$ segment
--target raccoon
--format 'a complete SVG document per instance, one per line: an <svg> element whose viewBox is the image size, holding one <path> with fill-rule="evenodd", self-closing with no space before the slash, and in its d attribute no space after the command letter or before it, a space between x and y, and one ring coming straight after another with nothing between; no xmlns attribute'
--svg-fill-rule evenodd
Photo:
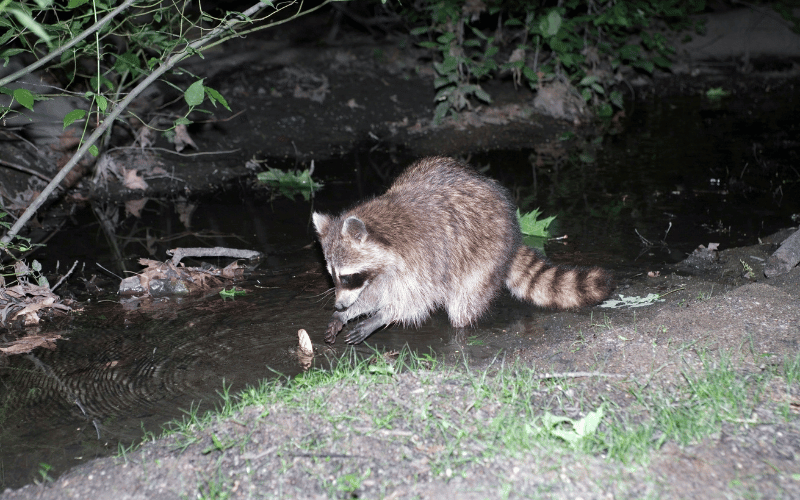
<svg viewBox="0 0 800 500"><path fill-rule="evenodd" d="M359 344L380 327L393 323L418 326L436 309L444 307L454 328L468 327L479 319L505 285L515 296L545 308L570 309L597 304L607 298L613 289L610 273L600 268L577 268L551 264L535 250L523 244L514 204L507 189L457 160L445 157L430 157L418 161L402 173L385 194L364 202L336 217L315 212L312 218L335 289L335 311L325 333L325 341L332 344L345 324L354 318L365 317L344 336L348 343Z"/></svg>

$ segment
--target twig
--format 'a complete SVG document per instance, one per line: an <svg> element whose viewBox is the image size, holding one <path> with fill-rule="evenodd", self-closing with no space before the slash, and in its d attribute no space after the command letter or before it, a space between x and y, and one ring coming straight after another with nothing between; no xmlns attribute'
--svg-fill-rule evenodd
<svg viewBox="0 0 800 500"><path fill-rule="evenodd" d="M50 290L52 292L71 274L76 267L78 263L78 260L76 260L73 265L67 273L61 278L59 280Z"/></svg>
<svg viewBox="0 0 800 500"><path fill-rule="evenodd" d="M115 273L113 272L96 262L96 265L101 269L105 271L115 277L121 280L123 280L123 278L122 278Z"/></svg>
<svg viewBox="0 0 800 500"><path fill-rule="evenodd" d="M20 171L40 178L49 183L52 179L34 170L0 159L0 165L15 169Z"/></svg>
<svg viewBox="0 0 800 500"><path fill-rule="evenodd" d="M149 147L145 150L156 150L165 152L181 156L187 157L207 155L222 154L226 154L238 152L242 149L238 148L233 150L218 151L214 151L191 153L181 153L167 148L155 147ZM135 146L121 146L108 149L107 152L118 150L129 150L127 149L141 150L142 148Z"/></svg>
<svg viewBox="0 0 800 500"><path fill-rule="evenodd" d="M179 248L167 250L167 255L172 255L172 264L177 266L181 259L188 256L195 257L225 257L250 259L262 256L259 251L236 249L221 247L215 247L211 248L201 247L193 248Z"/></svg>
<svg viewBox="0 0 800 500"><path fill-rule="evenodd" d="M533 378L540 380L563 378L574 378L597 377L625 378L627 375L598 372L564 372L546 373L537 375Z"/></svg>
<svg viewBox="0 0 800 500"><path fill-rule="evenodd" d="M652 247L653 245L652 243L640 234L636 228L634 228L634 230L644 244L649 247Z"/></svg>

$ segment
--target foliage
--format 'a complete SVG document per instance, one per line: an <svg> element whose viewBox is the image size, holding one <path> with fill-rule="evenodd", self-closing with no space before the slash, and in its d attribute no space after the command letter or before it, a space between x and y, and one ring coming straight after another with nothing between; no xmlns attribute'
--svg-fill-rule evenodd
<svg viewBox="0 0 800 500"><path fill-rule="evenodd" d="M278 3L254 0L254 5L242 12L226 12L217 18L193 2L174 0L155 4L141 0L124 0L118 4L97 1L73 0L58 3L51 0L5 0L0 3L0 28L5 28L0 36L0 59L6 63L16 55L21 60L36 60L33 64L0 79L0 92L14 98L10 104L0 108L0 120L10 115L29 113L37 100L49 99L57 95L83 97L83 105L66 113L63 119L64 126L82 125L81 146L73 157L52 180L3 238L7 242L12 238L86 152L96 155L107 146L112 134L111 124L124 112L127 126L136 121L143 126L152 127L148 117L138 117L126 107L153 82L171 71L176 82L188 82L183 89L171 80L165 83L183 92L185 107L171 116L172 126L191 123L190 113L209 113L200 106L207 102L230 109L223 96L185 68L173 70L176 64L228 39L283 23L322 8L329 0L306 7L301 0L286 0ZM13 82L43 67L58 83L51 86L57 93L37 93L39 88Z"/></svg>
<svg viewBox="0 0 800 500"><path fill-rule="evenodd" d="M730 95L730 92L725 90L720 87L709 88L706 92L706 97L711 100L719 100Z"/></svg>
<svg viewBox="0 0 800 500"><path fill-rule="evenodd" d="M246 295L246 290L239 290L233 287L229 290L225 288L219 291L220 296L224 299L233 299L237 296L241 296Z"/></svg>
<svg viewBox="0 0 800 500"><path fill-rule="evenodd" d="M34 279L38 286L45 286L49 288L49 283L45 276L41 273L42 267L38 261L34 260L30 266L18 259L17 254L30 251L33 247L42 245L32 244L29 239L24 237L16 236L16 238L8 243L0 242L0 260L5 256L9 256L15 263L8 265L0 265L0 288L6 285L5 277L14 277L15 281L21 279L26 280L29 276ZM3 220L8 214L5 212L0 211L0 227L8 229L11 225Z"/></svg>
<svg viewBox="0 0 800 500"><path fill-rule="evenodd" d="M585 438L594 435L604 415L604 409L601 405L597 410L590 412L583 418L576 420L563 416L556 416L548 412L542 417L542 425L550 434L565 441L574 447L581 443ZM570 427L566 427L562 424L569 424Z"/></svg>
<svg viewBox="0 0 800 500"><path fill-rule="evenodd" d="M522 216L518 208L517 213L517 218L520 224L521 232L526 235L535 236L546 238L550 235L549 229L550 224L555 220L556 216L553 216L542 219L537 218L543 213L537 208L532 211Z"/></svg>
<svg viewBox="0 0 800 500"><path fill-rule="evenodd" d="M312 179L313 165L307 170L293 170L285 171L278 169L270 168L265 172L261 172L257 174L257 180L262 183L277 189L280 193L288 198L293 199L297 193L302 195L305 201L309 201L311 196L317 191L323 187L323 183L319 181Z"/></svg>
<svg viewBox="0 0 800 500"><path fill-rule="evenodd" d="M411 25L410 35L423 38L418 45L431 49L435 59L437 103L434 119L437 123L450 111L454 113L469 107L471 97L489 103L492 97L480 86L482 81L511 73L516 85L525 80L532 89L556 79L570 83L601 117L610 117L614 110L623 107L622 93L614 87L624 79L620 71L627 68L651 74L656 67L669 69L674 51L661 31L654 29L656 22L673 29L685 28L690 25L688 16L703 9L706 1L650 0L608 1L570 0L559 2L504 0L422 0L404 8L403 13Z"/></svg>

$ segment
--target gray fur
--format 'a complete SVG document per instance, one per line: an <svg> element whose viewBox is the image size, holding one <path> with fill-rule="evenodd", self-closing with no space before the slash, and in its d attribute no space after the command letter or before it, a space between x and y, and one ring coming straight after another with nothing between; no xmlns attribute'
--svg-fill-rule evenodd
<svg viewBox="0 0 800 500"><path fill-rule="evenodd" d="M583 269L552 265L535 251L523 244L514 206L506 189L453 158L431 157L419 161L408 168L382 196L364 202L336 217L314 213L313 220L336 290L336 310L326 332L326 341L332 343L343 326L352 319L367 316L344 337L348 343L359 343L381 326L395 322L417 326L427 319L432 311L444 307L454 327L467 327L481 317L504 285L516 296L544 307L563 309L592 305L605 299L612 290L610 275L600 268Z"/></svg>

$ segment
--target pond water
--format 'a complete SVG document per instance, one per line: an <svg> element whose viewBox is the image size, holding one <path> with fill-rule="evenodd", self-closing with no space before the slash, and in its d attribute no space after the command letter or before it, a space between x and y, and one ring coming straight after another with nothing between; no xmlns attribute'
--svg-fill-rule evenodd
<svg viewBox="0 0 800 500"><path fill-rule="evenodd" d="M412 158L376 152L359 152L342 159L317 163L315 175L326 183L313 202L293 201L233 185L195 201L189 229L180 218L190 211L185 202L149 201L140 219L125 217L122 207L96 205L79 210L68 227L55 235L36 257L48 271L81 262L69 289L84 306L79 315L41 327L62 334L56 350L9 358L0 365L0 487L18 487L39 477L42 462L51 466L51 477L94 457L111 454L141 438L144 431L159 433L164 422L184 416L191 408L213 409L224 386L234 391L278 374L291 376L307 369L295 354L298 327L308 330L318 351L326 352L321 338L333 304L323 292L330 286L308 221L312 208L335 212L364 197L379 193ZM605 266L623 277L677 262L699 245L717 241L721 248L757 243L758 238L792 224L791 215L800 213L800 174L794 170L800 152L798 99L793 94L713 102L700 98L676 98L634 107L619 128L602 135L572 138L538 150L498 151L472 155L468 160L511 188L523 209L541 208L545 215L558 215L553 235L568 237L546 244L547 254L556 261ZM119 282L98 266L120 275L139 270L138 257L165 259L164 249L181 246L218 246L255 249L268 255L242 284L249 294L225 302L217 293L145 304L121 303L114 293ZM418 351L457 356L464 347L453 343L446 316L438 314L418 330L394 327L378 332L367 341L380 350L399 349L406 345ZM535 322L537 312L522 306L501 308L476 329L476 333L501 330L524 313L527 321ZM493 357L504 345L491 343L467 348L472 358ZM328 356L341 355L347 349L338 343ZM103 220L114 222L114 234L103 230ZM370 353L370 346L357 346L358 352ZM324 366L324 355L314 361Z"/></svg>

